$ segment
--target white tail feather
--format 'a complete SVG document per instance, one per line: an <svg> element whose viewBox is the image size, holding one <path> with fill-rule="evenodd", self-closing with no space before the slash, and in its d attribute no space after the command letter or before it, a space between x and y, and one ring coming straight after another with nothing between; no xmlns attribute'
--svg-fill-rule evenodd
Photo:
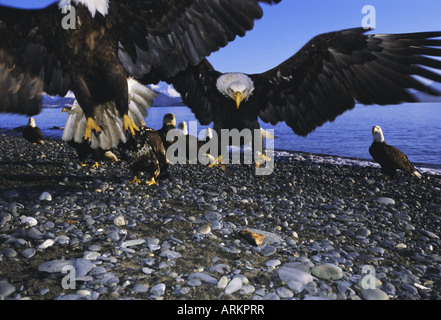
<svg viewBox="0 0 441 320"><path fill-rule="evenodd" d="M126 142L126 136L123 127L123 122L113 101L96 107L94 119L97 125L101 127L102 131L99 135L92 135L91 144L92 149L100 147L105 150L115 147L121 142ZM128 79L129 107L128 116L137 126L141 125L147 115L148 108L152 105L157 93L133 79ZM69 113L65 126L62 139L65 141L73 140L79 143L83 141L86 125L86 118L81 108L76 100L75 100Z"/></svg>
<svg viewBox="0 0 441 320"><path fill-rule="evenodd" d="M422 178L422 175L416 170L411 173L411 174L415 176L420 179Z"/></svg>

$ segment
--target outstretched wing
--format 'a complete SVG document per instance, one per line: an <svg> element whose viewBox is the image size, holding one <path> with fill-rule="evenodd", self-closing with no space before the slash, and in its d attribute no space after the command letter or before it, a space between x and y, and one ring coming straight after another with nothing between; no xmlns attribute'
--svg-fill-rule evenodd
<svg viewBox="0 0 441 320"><path fill-rule="evenodd" d="M54 44L49 41L54 38L51 34L52 30L58 30L61 21L57 3L39 10L23 10L0 6L0 112L7 112L31 115L39 113L41 106L41 95L43 90L52 95L58 94L63 95L67 93L69 85L68 77L62 72L60 63L53 52Z"/></svg>
<svg viewBox="0 0 441 320"><path fill-rule="evenodd" d="M185 70L180 72L174 77L167 79L167 82L171 83L176 90L180 93L183 103L189 107L195 115L201 125L208 125L214 120L215 112L222 109L221 107L224 102L224 98L219 92L216 87L216 82L221 73L215 70L209 62L204 58L197 66L190 66Z"/></svg>
<svg viewBox="0 0 441 320"><path fill-rule="evenodd" d="M403 34L365 34L366 29L358 28L323 34L315 37L296 54L276 67L264 73L251 75L255 86L253 103L258 103L261 111L259 115L262 120L274 124L284 120L298 135L306 135L326 122L334 120L337 116L354 107L356 102L367 105L374 104L384 105L418 101L408 89L413 89L433 95L440 95L436 91L425 85L413 76L418 76L441 83L441 75L424 68L427 67L441 69L441 61L427 56L441 56L441 40L435 38L441 37L441 32L430 32Z"/></svg>
<svg viewBox="0 0 441 320"><path fill-rule="evenodd" d="M119 27L119 58L127 72L144 83L154 83L171 76L184 69L189 65L196 65L206 56L224 46L238 35L243 36L246 31L253 28L255 19L261 18L263 13L259 3L263 2L268 4L277 3L281 0L180 0L123 0L110 2L110 14L115 18L115 22Z"/></svg>

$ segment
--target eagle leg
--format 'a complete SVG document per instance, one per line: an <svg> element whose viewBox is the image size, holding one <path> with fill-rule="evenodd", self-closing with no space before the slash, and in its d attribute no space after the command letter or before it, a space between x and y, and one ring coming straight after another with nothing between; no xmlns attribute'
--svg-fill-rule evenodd
<svg viewBox="0 0 441 320"><path fill-rule="evenodd" d="M136 175L134 178L134 179L128 182L130 184L137 183L141 183L141 182L137 177Z"/></svg>
<svg viewBox="0 0 441 320"><path fill-rule="evenodd" d="M130 119L128 115L124 115L123 118L123 123L124 131L130 131L131 134L134 138L135 134L135 131L139 131L140 130L138 126Z"/></svg>
<svg viewBox="0 0 441 320"><path fill-rule="evenodd" d="M99 166L100 166L98 162L95 162L93 166L92 164L92 168L99 168Z"/></svg>
<svg viewBox="0 0 441 320"><path fill-rule="evenodd" d="M221 169L225 171L226 169L226 168L225 164L221 164L222 157L220 154L217 159L213 162L209 164L209 168L211 168L215 166L221 165Z"/></svg>
<svg viewBox="0 0 441 320"><path fill-rule="evenodd" d="M153 176L151 179L152 180L146 181L146 184L149 186L155 185L159 185L158 184L155 180Z"/></svg>
<svg viewBox="0 0 441 320"><path fill-rule="evenodd" d="M95 130L96 133L100 133L101 132L101 128L97 125L93 119L94 118L89 117L87 120L85 132L84 137L84 139L90 142L91 142L92 134L92 130Z"/></svg>

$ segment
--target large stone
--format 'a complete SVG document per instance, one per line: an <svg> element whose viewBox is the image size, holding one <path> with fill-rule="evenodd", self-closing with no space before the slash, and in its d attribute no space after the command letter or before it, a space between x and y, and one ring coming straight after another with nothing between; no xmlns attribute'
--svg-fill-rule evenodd
<svg viewBox="0 0 441 320"><path fill-rule="evenodd" d="M322 264L320 265L314 266L311 270L312 275L316 276L318 278L328 280L338 280L342 278L343 276L342 270L337 266L330 264Z"/></svg>

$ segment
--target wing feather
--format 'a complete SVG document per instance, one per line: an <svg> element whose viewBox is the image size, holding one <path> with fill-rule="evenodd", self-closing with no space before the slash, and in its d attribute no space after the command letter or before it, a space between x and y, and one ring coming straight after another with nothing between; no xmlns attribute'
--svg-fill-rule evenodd
<svg viewBox="0 0 441 320"><path fill-rule="evenodd" d="M56 58L53 48L54 44L50 42L52 38L49 30L61 28L58 24L60 20L58 14L58 4L53 4L43 9L35 10L24 10L0 6L0 112L7 112L31 115L38 114L41 108L41 95L43 90L52 95L58 94L64 95L68 92L69 82L67 75L63 73L60 61Z"/></svg>
<svg viewBox="0 0 441 320"><path fill-rule="evenodd" d="M146 83L154 83L174 75L189 65L195 65L211 53L226 45L238 35L242 36L249 30L253 28L255 20L261 18L263 13L259 3L274 4L282 0L147 0L111 1L110 6L111 15L117 18L114 22L119 25L120 33L119 40L120 44L119 53L119 58L127 72Z"/></svg>
<svg viewBox="0 0 441 320"><path fill-rule="evenodd" d="M276 123L284 120L298 135L306 135L326 122L334 120L337 116L354 107L356 102L368 105L375 104L398 104L404 102L414 102L418 99L412 94L411 89L434 95L441 94L413 76L419 76L432 81L441 82L441 75L427 68L441 69L441 62L429 56L436 57L441 56L441 40L433 38L441 38L441 32L429 32L385 35L365 34L367 30L356 28L323 34L314 38L297 53L276 67L263 73L250 75L255 84L256 92L260 92L253 101L260 104L260 118L265 122ZM293 108L300 110L294 113ZM290 112L283 112L286 108Z"/></svg>

